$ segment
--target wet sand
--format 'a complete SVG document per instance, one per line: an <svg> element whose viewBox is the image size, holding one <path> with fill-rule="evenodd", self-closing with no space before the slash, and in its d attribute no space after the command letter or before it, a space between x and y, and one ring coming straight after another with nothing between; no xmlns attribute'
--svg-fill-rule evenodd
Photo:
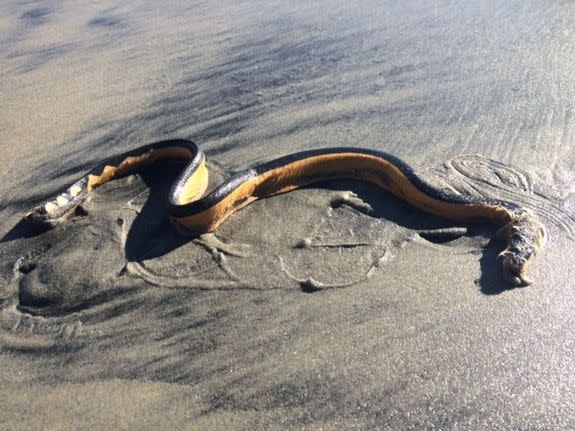
<svg viewBox="0 0 575 431"><path fill-rule="evenodd" d="M0 154L0 424L2 429L334 429L571 429L575 427L573 244L575 236L575 75L575 3L568 1L500 1L364 2L360 5L340 0L309 2L158 2L144 1L127 4L110 0L83 6L69 1L3 2L0 6ZM100 187L85 206L86 213L51 231L25 239L15 227L24 213L67 186L101 159L158 140L177 137L195 140L206 151L214 185L245 166L295 151L328 146L354 146L384 150L407 160L426 180L451 191L510 200L535 211L549 230L549 242L530 270L533 286L511 289L500 277L493 226L461 226L424 214L372 186L346 181L331 182L258 202L235 214L216 234L194 239L180 237L168 222L162 207L178 166L160 166ZM439 239L423 231L455 227L465 234Z"/></svg>

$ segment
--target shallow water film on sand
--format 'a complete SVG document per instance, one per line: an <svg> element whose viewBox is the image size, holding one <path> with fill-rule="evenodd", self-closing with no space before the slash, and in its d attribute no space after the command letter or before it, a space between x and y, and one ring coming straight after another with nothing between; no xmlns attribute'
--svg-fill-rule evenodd
<svg viewBox="0 0 575 431"><path fill-rule="evenodd" d="M575 429L575 296L573 292L575 221L575 4L571 1L297 1L19 1L11 0L0 3L0 373L0 429L8 429L315 429ZM515 202L536 213L547 229L547 244L530 269L533 286L512 289L500 278L494 227L482 224L461 225L426 214L374 186L350 181L333 181L254 203L233 216L215 233L193 238L181 236L165 217L165 198L181 166L166 163L106 184L97 189L76 215L56 229L29 235L18 226L24 213L66 188L102 159L168 137L192 139L206 151L212 188L240 169L296 151L335 146L374 148L400 156L430 183L447 191Z"/></svg>

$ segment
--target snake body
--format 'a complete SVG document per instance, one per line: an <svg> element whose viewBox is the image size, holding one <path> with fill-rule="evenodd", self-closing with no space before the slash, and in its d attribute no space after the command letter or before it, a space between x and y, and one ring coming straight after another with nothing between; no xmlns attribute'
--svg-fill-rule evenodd
<svg viewBox="0 0 575 431"><path fill-rule="evenodd" d="M232 214L256 200L287 192L316 182L337 179L350 179L366 181L376 185L426 212L460 222L488 222L501 227L497 234L507 243L500 255L505 279L515 285L525 285L531 283L526 276L527 267L544 242L544 228L533 213L514 203L493 199L488 199L450 193L432 186L419 177L409 165L393 155L377 150L344 147L315 149L296 153L263 163L235 174L209 194L203 196L208 186L208 172L203 151L193 142L179 139L156 142L104 160L53 200L37 207L23 218L28 221L51 227L65 220L84 200L93 189L113 179L133 173L159 160L186 161L185 167L169 191L167 210L172 223L181 231L193 234L213 232Z"/></svg>

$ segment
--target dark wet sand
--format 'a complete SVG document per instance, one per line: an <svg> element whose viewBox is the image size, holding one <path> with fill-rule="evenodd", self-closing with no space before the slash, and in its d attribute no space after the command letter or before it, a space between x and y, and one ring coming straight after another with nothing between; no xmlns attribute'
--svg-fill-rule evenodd
<svg viewBox="0 0 575 431"><path fill-rule="evenodd" d="M143 2L107 1L84 5L66 1L28 2L10 1L0 4L0 217L0 425L0 429L334 429L575 429L575 312L573 240L575 236L575 4L571 1L466 1L398 2L291 1ZM68 185L100 159L157 140L175 137L194 139L206 150L216 183L239 168L294 151L327 146L358 146L385 150L407 160L429 181L453 191L512 200L535 211L549 230L549 243L529 271L534 283L528 288L510 289L500 278L496 257L501 248L490 226L469 226L466 235L445 240L421 237L417 231L455 226L447 221L427 216L374 187L342 180L258 202L234 216L214 236L185 240L170 227L163 211L164 198L178 167L165 166L105 185L85 205L87 214L45 234L23 239L15 227L24 212Z"/></svg>

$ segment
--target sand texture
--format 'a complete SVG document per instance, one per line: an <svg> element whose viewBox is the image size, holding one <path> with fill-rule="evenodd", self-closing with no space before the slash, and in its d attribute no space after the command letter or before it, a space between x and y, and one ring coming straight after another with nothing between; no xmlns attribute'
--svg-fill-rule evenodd
<svg viewBox="0 0 575 431"><path fill-rule="evenodd" d="M244 430L362 430L575 429L575 256L575 2L567 0L295 1L35 1L1 1L0 7L0 430L135 429ZM233 216L215 234L184 238L170 225L164 209L168 190L181 168L168 163L104 185L94 192L79 215L53 230L29 238L17 226L24 213L70 185L101 159L168 137L194 140L206 151L212 187L242 168L296 151L335 145L380 149L406 160L426 180L451 192L509 200L535 211L548 230L548 243L529 270L534 285L513 289L502 280L497 257L503 245L494 240L495 228L487 225L459 225L424 213L372 185L337 180L254 203Z"/></svg>

